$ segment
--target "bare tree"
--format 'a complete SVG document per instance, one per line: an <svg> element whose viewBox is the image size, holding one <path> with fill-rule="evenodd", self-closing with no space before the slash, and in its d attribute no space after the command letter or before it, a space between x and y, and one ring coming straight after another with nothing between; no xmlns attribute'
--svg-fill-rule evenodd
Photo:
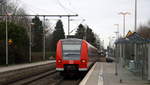
<svg viewBox="0 0 150 85"><path fill-rule="evenodd" d="M150 39L150 23L149 21L148 25L142 25L139 27L137 32L143 37L147 39Z"/></svg>
<svg viewBox="0 0 150 85"><path fill-rule="evenodd" d="M17 1L5 0L0 0L0 15L4 15L8 14L15 15L26 15L27 14L25 10L24 9L24 8L19 7L18 1L16 0ZM27 29L29 28L29 24L31 21L31 19L29 17L25 16L8 16L8 21L11 22L12 22L21 26ZM0 19L0 21L4 21L5 20L5 16L1 16Z"/></svg>

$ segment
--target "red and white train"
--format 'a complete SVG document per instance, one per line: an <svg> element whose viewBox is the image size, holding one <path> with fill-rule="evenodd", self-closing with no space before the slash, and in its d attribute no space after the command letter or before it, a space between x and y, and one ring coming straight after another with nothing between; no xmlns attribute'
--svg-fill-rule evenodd
<svg viewBox="0 0 150 85"><path fill-rule="evenodd" d="M65 72L68 71L66 72L76 71L83 72L88 70L90 63L94 63L98 58L98 52L96 48L88 43L87 41L81 39L71 38L73 39L69 38L71 39L63 39L59 40L57 44L56 57L56 70L61 72Z"/></svg>

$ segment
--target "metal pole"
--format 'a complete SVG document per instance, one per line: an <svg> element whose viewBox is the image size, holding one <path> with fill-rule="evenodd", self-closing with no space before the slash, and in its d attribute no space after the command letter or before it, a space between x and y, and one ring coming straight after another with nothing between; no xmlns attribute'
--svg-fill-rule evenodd
<svg viewBox="0 0 150 85"><path fill-rule="evenodd" d="M86 41L86 34L87 36L86 30L87 32L87 28L85 28L85 37L84 37Z"/></svg>
<svg viewBox="0 0 150 85"><path fill-rule="evenodd" d="M70 35L70 16L68 16L68 35Z"/></svg>
<svg viewBox="0 0 150 85"><path fill-rule="evenodd" d="M116 43L115 45L115 52L114 51L115 57L115 73L116 77L118 75L117 66L117 62L118 61L117 58L118 60L117 56L119 55L115 54L118 53L117 50L118 52L117 48L118 50L117 45Z"/></svg>
<svg viewBox="0 0 150 85"><path fill-rule="evenodd" d="M135 31L136 33L137 23L137 0L135 0ZM137 65L136 66L137 56L137 46L135 42L134 48L135 52L133 53L135 53L134 57L135 65L135 69Z"/></svg>
<svg viewBox="0 0 150 85"><path fill-rule="evenodd" d="M115 24L113 25L117 26L117 30L116 35L117 39L119 39L119 24Z"/></svg>
<svg viewBox="0 0 150 85"><path fill-rule="evenodd" d="M43 31L43 60L45 60L45 16L43 16L44 18Z"/></svg>
<svg viewBox="0 0 150 85"><path fill-rule="evenodd" d="M125 16L131 14L128 12L120 12L119 15L120 13L123 17L123 37L125 37Z"/></svg>
<svg viewBox="0 0 150 85"><path fill-rule="evenodd" d="M137 0L135 0L135 31L136 33L137 23Z"/></svg>
<svg viewBox="0 0 150 85"><path fill-rule="evenodd" d="M32 43L31 38L32 40L31 28L32 30L32 24L30 24L29 34L30 32L29 41L29 62L33 61L32 60L31 56L32 58L32 53L31 55L32 51L32 46L31 48Z"/></svg>
<svg viewBox="0 0 150 85"><path fill-rule="evenodd" d="M11 15L14 16L19 16L17 17L22 16L35 16L44 17L42 16L49 17L69 17L67 16L72 17L77 17L79 15L75 14L77 15ZM0 15L1 16L6 16L4 15Z"/></svg>
<svg viewBox="0 0 150 85"><path fill-rule="evenodd" d="M119 40L119 25L119 23L117 27L118 35L118 36L117 36Z"/></svg>
<svg viewBox="0 0 150 85"><path fill-rule="evenodd" d="M7 18L7 11L6 13L6 65L8 65L8 31Z"/></svg>
<svg viewBox="0 0 150 85"><path fill-rule="evenodd" d="M123 47L120 43L120 64L119 68L120 72L120 77L119 75L120 79L120 83L122 83L123 79L122 81L123 68L122 65L123 67L123 62L122 55L123 51L122 53L123 49L121 48Z"/></svg>
<svg viewBox="0 0 150 85"><path fill-rule="evenodd" d="M135 42L134 44L134 60L136 63L137 59L137 48L136 50L137 46Z"/></svg>
<svg viewBox="0 0 150 85"><path fill-rule="evenodd" d="M125 15L123 15L123 35L125 38Z"/></svg>
<svg viewBox="0 0 150 85"><path fill-rule="evenodd" d="M117 65L117 60L116 58L115 67L115 74L117 77L118 73L117 68L118 70Z"/></svg>

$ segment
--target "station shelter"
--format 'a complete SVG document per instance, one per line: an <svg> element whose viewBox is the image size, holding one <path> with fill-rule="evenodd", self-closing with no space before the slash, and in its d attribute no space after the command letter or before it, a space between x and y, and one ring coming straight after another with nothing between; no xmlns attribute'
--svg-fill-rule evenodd
<svg viewBox="0 0 150 85"><path fill-rule="evenodd" d="M118 74L119 79L120 77L120 82L127 82L138 81L140 80L144 82L148 80L150 80L150 41L146 39L145 39L138 34L138 33L129 31L125 37L117 39L115 42L115 49L116 65L116 74Z"/></svg>

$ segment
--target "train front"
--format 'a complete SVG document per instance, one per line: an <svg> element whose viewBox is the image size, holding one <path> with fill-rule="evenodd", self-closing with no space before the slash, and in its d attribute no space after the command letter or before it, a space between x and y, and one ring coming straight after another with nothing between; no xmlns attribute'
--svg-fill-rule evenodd
<svg viewBox="0 0 150 85"><path fill-rule="evenodd" d="M62 72L67 72L82 71L87 71L88 55L87 45L83 40L79 39L63 39L59 41L57 45L56 56L56 70Z"/></svg>

